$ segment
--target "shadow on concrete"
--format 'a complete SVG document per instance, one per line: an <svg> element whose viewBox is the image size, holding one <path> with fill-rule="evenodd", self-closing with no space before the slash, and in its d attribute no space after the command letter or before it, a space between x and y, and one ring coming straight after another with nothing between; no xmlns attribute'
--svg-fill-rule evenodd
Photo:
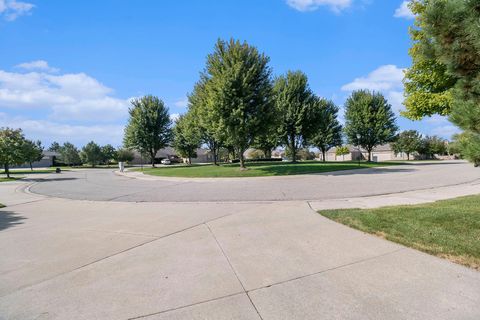
<svg viewBox="0 0 480 320"><path fill-rule="evenodd" d="M358 175L372 175L376 174L395 173L403 173L414 172L418 170L411 168L402 168L386 167L384 168L378 167L376 168L370 168L347 170L339 171L324 173L321 175L335 176Z"/></svg>
<svg viewBox="0 0 480 320"><path fill-rule="evenodd" d="M24 223L21 221L27 219L11 211L0 210L0 231Z"/></svg>
<svg viewBox="0 0 480 320"><path fill-rule="evenodd" d="M22 181L35 182L42 182L59 181L63 181L76 180L79 178L71 177L61 177L57 178L23 178Z"/></svg>

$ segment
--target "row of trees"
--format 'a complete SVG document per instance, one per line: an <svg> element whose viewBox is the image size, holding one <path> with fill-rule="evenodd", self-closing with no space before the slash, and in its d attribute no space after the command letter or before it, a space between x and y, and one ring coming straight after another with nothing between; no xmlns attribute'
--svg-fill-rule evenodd
<svg viewBox="0 0 480 320"><path fill-rule="evenodd" d="M57 152L61 155L58 160L69 166L75 165L88 164L94 167L99 164L104 164L108 165L113 161L122 161L124 162L133 160L134 156L133 152L127 149L115 149L112 145L98 146L95 142L91 141L80 150L71 143L66 142L62 145L54 141L47 150ZM21 129L0 128L0 164L4 169L6 175L10 178L10 167L22 165L26 163L30 164L30 169L33 170L32 163L41 160L43 157L44 149L40 141L34 141L26 139Z"/></svg>
<svg viewBox="0 0 480 320"><path fill-rule="evenodd" d="M473 162L476 166L480 165L480 26L478 22L480 18L480 8L478 0L410 0L410 9L416 15L415 27L411 29L411 36L414 43L409 52L413 61L412 67L407 70L405 78L406 110L405 115L412 119L418 119L436 114L448 115L451 121L465 131L461 135L456 137L462 155Z"/></svg>
<svg viewBox="0 0 480 320"><path fill-rule="evenodd" d="M60 157L59 160L66 165L71 166L76 165L87 164L94 167L100 164L109 165L113 161L120 161L124 162L133 160L134 156L133 152L127 149L120 148L116 149L111 145L109 144L101 146L92 141L88 143L80 150L70 142L65 142L62 146L57 142L52 143L48 150L59 153Z"/></svg>
<svg viewBox="0 0 480 320"><path fill-rule="evenodd" d="M41 160L43 156L43 148L40 141L33 141L26 139L21 129L0 128L0 165L3 166L7 177L10 177L10 172L9 170L11 166L21 165L25 163L29 163L32 170L33 170L32 163Z"/></svg>
<svg viewBox="0 0 480 320"><path fill-rule="evenodd" d="M214 164L218 162L220 149L227 150L231 157L239 159L241 169L245 168L244 152L251 147L261 150L266 158L270 158L272 150L279 146L284 146L295 163L300 149L317 146L324 158L327 150L342 143L343 132L349 143L361 146L367 150L370 156L372 149L377 145L392 141L398 129L395 123L395 117L386 99L379 93L362 90L353 92L345 104L346 112L346 124L344 129L338 121L339 109L333 102L315 95L309 87L307 76L300 71L289 71L284 75L273 78L268 57L249 44L231 39L227 41L218 40L212 53L207 58L206 66L188 99L188 111L177 120L172 130L167 108L158 97L148 96L133 100L128 124L125 130L124 143L126 147L137 149L142 153L150 156L153 165L156 152L170 143L182 157L190 159L195 156L196 149L205 144L213 154Z"/></svg>
<svg viewBox="0 0 480 320"><path fill-rule="evenodd" d="M449 150L447 150L447 146L446 141L436 136L429 136L423 137L418 131L414 130L407 130L400 133L395 141L392 145L394 152L399 153L403 152L407 155L407 159L410 160L410 156L415 153L424 156L428 158L432 158L436 155L446 154Z"/></svg>

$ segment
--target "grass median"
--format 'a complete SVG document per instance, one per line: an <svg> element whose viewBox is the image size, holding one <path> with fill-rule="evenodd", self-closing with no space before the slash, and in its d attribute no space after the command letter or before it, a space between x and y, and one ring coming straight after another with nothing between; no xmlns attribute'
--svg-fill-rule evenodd
<svg viewBox="0 0 480 320"><path fill-rule="evenodd" d="M346 225L425 252L475 269L480 270L480 195L472 196L434 202L429 204L387 207L374 209L355 209L319 211L319 213L326 217Z"/></svg>
<svg viewBox="0 0 480 320"><path fill-rule="evenodd" d="M207 165L197 165L195 164L190 166L184 165L165 166L154 168L144 168L143 172L150 175L170 177L208 178L211 177L246 177L277 176L322 173L344 170L360 169L396 165L400 163L391 163L385 162L373 163L361 162L360 164L356 162L330 162L306 161L297 163L283 162L252 162L247 164L247 170L240 170L239 164L221 164L217 166L209 164ZM143 169L136 168L135 171L139 171Z"/></svg>

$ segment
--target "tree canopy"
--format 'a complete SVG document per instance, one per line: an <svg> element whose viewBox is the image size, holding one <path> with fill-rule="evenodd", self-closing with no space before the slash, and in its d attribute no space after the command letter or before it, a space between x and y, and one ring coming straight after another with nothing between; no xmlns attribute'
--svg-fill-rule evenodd
<svg viewBox="0 0 480 320"><path fill-rule="evenodd" d="M333 102L315 96L313 100L312 111L312 117L313 135L311 139L312 144L318 148L322 154L322 160L326 162L326 153L330 148L342 145L342 127L337 118L339 109Z"/></svg>
<svg viewBox="0 0 480 320"><path fill-rule="evenodd" d="M29 163L31 171L33 168L32 163L36 161L40 161L43 157L43 148L40 141L36 140L38 141L25 140L23 146L23 150L24 162L25 162Z"/></svg>
<svg viewBox="0 0 480 320"><path fill-rule="evenodd" d="M399 153L404 152L407 156L407 160L410 160L410 155L415 152L418 152L421 146L422 142L422 135L418 131L414 130L407 130L401 132L398 136L396 140L392 145L394 152Z"/></svg>
<svg viewBox="0 0 480 320"><path fill-rule="evenodd" d="M89 164L93 167L94 167L102 161L103 157L101 147L93 141L91 141L85 145L82 149L80 156L83 162Z"/></svg>
<svg viewBox="0 0 480 320"><path fill-rule="evenodd" d="M178 154L180 156L188 159L188 163L191 164L191 159L197 156L196 149L200 147L201 139L200 132L196 126L192 113L188 113L180 116L176 121L173 130L173 141L172 145Z"/></svg>
<svg viewBox="0 0 480 320"><path fill-rule="evenodd" d="M288 71L286 75L279 76L275 81L274 86L274 93L276 108L280 118L279 122L278 131L282 142L286 147L294 162L297 160L297 154L298 150L307 145L307 141L312 132L311 117L313 106L313 95L309 87L307 76L300 71Z"/></svg>
<svg viewBox="0 0 480 320"><path fill-rule="evenodd" d="M6 127L8 128L0 128L0 165L2 165L8 178L10 177L10 172L9 170L10 166L23 164L25 162L24 151L25 138L21 129L13 129Z"/></svg>
<svg viewBox="0 0 480 320"><path fill-rule="evenodd" d="M247 43L231 39L230 41L218 40L213 53L208 56L204 75L207 80L206 84L208 109L218 121L212 124L225 133L224 140L227 146L231 146L239 157L241 169L245 167L243 154L254 142L255 138L268 126L274 112L271 98L272 94L271 75L271 70L268 66L269 58Z"/></svg>
<svg viewBox="0 0 480 320"><path fill-rule="evenodd" d="M124 145L128 148L132 148L137 150L143 154L149 155L152 166L155 166L155 158L157 151L167 146L171 140L172 136L171 125L171 120L167 108L162 100L152 95L148 95L131 101L132 106L129 110L130 117L126 129L125 127Z"/></svg>
<svg viewBox="0 0 480 320"><path fill-rule="evenodd" d="M383 95L379 93L366 90L359 90L353 92L347 100L345 104L346 111L345 116L345 133L349 142L354 145L360 146L368 152L368 161L371 161L371 152L375 146L394 141L398 128L396 124L396 119L390 105Z"/></svg>

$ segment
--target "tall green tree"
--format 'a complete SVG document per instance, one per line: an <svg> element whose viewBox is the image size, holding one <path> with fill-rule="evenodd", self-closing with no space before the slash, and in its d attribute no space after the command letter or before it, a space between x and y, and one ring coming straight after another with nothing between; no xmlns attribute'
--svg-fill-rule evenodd
<svg viewBox="0 0 480 320"><path fill-rule="evenodd" d="M480 136L473 134L470 132L464 132L453 137L453 143L452 149L457 149L463 158L471 161L474 165L476 167L480 166Z"/></svg>
<svg viewBox="0 0 480 320"><path fill-rule="evenodd" d="M396 153L404 152L407 156L407 160L410 160L410 155L415 152L418 152L421 146L422 140L422 135L418 131L414 130L406 130L401 132L398 136L396 140L392 145L393 149Z"/></svg>
<svg viewBox="0 0 480 320"><path fill-rule="evenodd" d="M116 149L110 144L108 144L101 147L101 162L108 165L109 167L110 162L116 158Z"/></svg>
<svg viewBox="0 0 480 320"><path fill-rule="evenodd" d="M43 157L43 148L40 141L36 140L38 141L25 140L23 147L23 151L24 159L25 162L29 163L30 168L33 172L33 167L32 163L36 161L40 161Z"/></svg>
<svg viewBox="0 0 480 320"><path fill-rule="evenodd" d="M431 92L437 93L439 98L443 95L448 103L448 108L443 113L441 107L447 103L438 103L435 96L424 95L425 104L440 107L429 113L415 106L421 106L421 102L415 101L411 103L412 107L418 109L417 118L434 113L445 114L450 114L450 120L466 132L464 142L460 146L467 146L469 142L474 143L480 142L480 26L478 22L480 18L480 6L478 0L412 0L411 7L416 14L416 27L413 31L416 37L411 52L415 66L415 61L426 62L422 68L417 68L416 75L419 79L429 79L426 83L431 82ZM418 82L407 74L406 82L407 98L407 115L411 113L408 107L409 82L415 88ZM477 150L480 146L471 146L469 150Z"/></svg>
<svg viewBox="0 0 480 320"><path fill-rule="evenodd" d="M307 76L300 71L288 71L286 75L282 75L275 80L274 87L274 97L277 111L280 117L278 130L282 142L288 150L293 162L296 162L298 150L307 145L307 141L311 134L312 130L311 117L313 101L313 95L309 87Z"/></svg>
<svg viewBox="0 0 480 320"><path fill-rule="evenodd" d="M205 74L202 74L200 80L195 84L193 92L188 97L189 104L188 105L188 114L190 114L194 126L198 129L201 140L201 142L207 146L213 156L214 164L218 165L219 153L220 149L224 143L225 137L225 133L221 129L219 116L214 104L208 102L208 97L207 86L208 80Z"/></svg>
<svg viewBox="0 0 480 320"><path fill-rule="evenodd" d="M418 120L426 116L431 116L435 114L444 115L449 115L451 110L452 98L452 88L456 81L456 77L448 73L446 65L436 58L431 37L425 32L426 22L422 17L430 0L411 0L409 6L411 11L419 18L415 19L414 26L410 28L410 34L413 44L409 51L412 61L412 66L406 70L404 79L405 91L405 101L406 111L401 114L413 120Z"/></svg>
<svg viewBox="0 0 480 320"><path fill-rule="evenodd" d="M319 149L322 154L322 158L325 163L326 159L326 153L330 148L342 145L342 127L338 120L338 114L339 108L332 102L315 96L313 100L313 113L312 111L313 119L311 119L313 129L313 135L311 139L312 144Z"/></svg>
<svg viewBox="0 0 480 320"><path fill-rule="evenodd" d="M69 166L77 165L82 163L81 159L80 158L79 151L73 144L69 142L65 142L62 146L59 151L62 162Z"/></svg>
<svg viewBox="0 0 480 320"><path fill-rule="evenodd" d="M420 146L418 151L419 153L424 155L428 158L431 159L435 158L435 155L441 155L446 154L447 150L445 140L437 136L425 136L421 141Z"/></svg>
<svg viewBox="0 0 480 320"><path fill-rule="evenodd" d="M134 159L134 155L133 151L130 150L125 148L121 148L117 150L116 153L115 159L119 162L128 162L133 160Z"/></svg>
<svg viewBox="0 0 480 320"><path fill-rule="evenodd" d="M4 168L7 178L10 178L10 166L23 164L25 162L25 158L23 153L25 141L26 141L21 129L13 129L6 127L8 128L0 128L0 163Z"/></svg>
<svg viewBox="0 0 480 320"><path fill-rule="evenodd" d="M52 143L48 149L48 151L56 152L60 152L61 146L58 142L55 141L53 142Z"/></svg>
<svg viewBox="0 0 480 320"><path fill-rule="evenodd" d="M188 164L191 164L191 159L197 156L196 151L201 145L201 137L199 128L195 124L194 118L192 113L188 113L180 116L176 121L173 130L173 141L172 145L179 155L184 158L188 158Z"/></svg>
<svg viewBox="0 0 480 320"><path fill-rule="evenodd" d="M80 158L82 159L83 163L89 164L93 167L94 167L102 161L103 157L102 150L100 146L93 141L91 141L85 145L80 153Z"/></svg>
<svg viewBox="0 0 480 320"><path fill-rule="evenodd" d="M382 94L365 90L359 90L353 92L347 100L345 104L346 111L345 116L345 133L350 144L363 147L368 153L368 161L371 161L371 152L375 146L394 141L398 127L396 124L396 119L389 103Z"/></svg>
<svg viewBox="0 0 480 320"><path fill-rule="evenodd" d="M141 98L132 100L132 106L129 110L130 117L127 125L125 129L124 144L127 148L132 148L137 150L141 153L149 155L153 168L155 165L155 158L157 151L167 146L172 139L171 120L169 116L168 109L164 104L162 100L152 95L148 95Z"/></svg>
<svg viewBox="0 0 480 320"><path fill-rule="evenodd" d="M205 75L208 80L206 87L207 88L209 109L217 116L219 129L225 132L226 144L232 147L240 160L240 167L245 169L244 153L254 142L256 137L263 131L265 127L270 125L274 114L272 99L271 69L268 65L269 61L268 57L249 44L232 39L228 41L218 40L213 53L208 56Z"/></svg>

